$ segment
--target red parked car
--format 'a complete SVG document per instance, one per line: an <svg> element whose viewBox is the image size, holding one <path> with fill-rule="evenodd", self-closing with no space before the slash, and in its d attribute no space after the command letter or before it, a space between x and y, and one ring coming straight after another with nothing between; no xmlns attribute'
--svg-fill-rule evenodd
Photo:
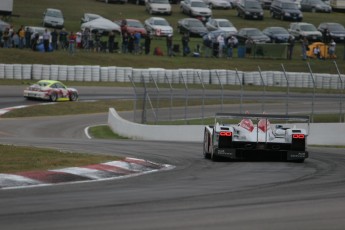
<svg viewBox="0 0 345 230"><path fill-rule="evenodd" d="M126 32L129 34L139 32L142 36L146 36L147 34L147 33L146 29L145 29L143 24L138 20L134 19L121 19L123 20L119 20L113 21L121 27L121 31L122 33Z"/></svg>

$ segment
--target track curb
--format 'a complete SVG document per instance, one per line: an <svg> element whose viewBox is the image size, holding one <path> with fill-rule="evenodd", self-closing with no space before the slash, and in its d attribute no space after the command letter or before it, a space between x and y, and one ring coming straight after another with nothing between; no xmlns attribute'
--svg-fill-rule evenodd
<svg viewBox="0 0 345 230"><path fill-rule="evenodd" d="M0 189L10 189L43 186L66 183L78 183L105 180L117 179L151 173L174 168L174 166L166 164L160 164L141 159L127 157L124 160L107 162L99 164L89 165L78 167L72 167L42 171L31 171L8 174L0 173Z"/></svg>

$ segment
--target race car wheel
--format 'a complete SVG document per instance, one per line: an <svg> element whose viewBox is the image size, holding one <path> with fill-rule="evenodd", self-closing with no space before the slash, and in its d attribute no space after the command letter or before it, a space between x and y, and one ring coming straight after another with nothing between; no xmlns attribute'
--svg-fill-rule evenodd
<svg viewBox="0 0 345 230"><path fill-rule="evenodd" d="M210 159L211 158L211 154L210 153L206 151L206 146L204 146L208 144L206 142L203 147L203 154L205 159Z"/></svg>
<svg viewBox="0 0 345 230"><path fill-rule="evenodd" d="M78 98L78 94L76 92L72 92L69 97L70 101L76 101Z"/></svg>
<svg viewBox="0 0 345 230"><path fill-rule="evenodd" d="M54 91L52 94L51 92L50 99L51 102L56 102L57 101L57 97L58 97L56 93Z"/></svg>

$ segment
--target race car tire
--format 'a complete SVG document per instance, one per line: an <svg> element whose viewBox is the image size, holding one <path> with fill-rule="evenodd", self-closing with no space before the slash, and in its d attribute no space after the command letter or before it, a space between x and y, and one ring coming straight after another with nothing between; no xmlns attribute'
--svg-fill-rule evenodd
<svg viewBox="0 0 345 230"><path fill-rule="evenodd" d="M209 153L205 150L205 145L203 148L203 155L205 159L211 159L211 154Z"/></svg>
<svg viewBox="0 0 345 230"><path fill-rule="evenodd" d="M70 101L76 101L78 98L78 94L76 92L72 92L69 97Z"/></svg>
<svg viewBox="0 0 345 230"><path fill-rule="evenodd" d="M50 101L52 102L56 102L58 97L56 93L55 92L51 93L51 95L49 97Z"/></svg>
<svg viewBox="0 0 345 230"><path fill-rule="evenodd" d="M297 160L292 161L294 162L297 163L304 163L305 159L301 159Z"/></svg>

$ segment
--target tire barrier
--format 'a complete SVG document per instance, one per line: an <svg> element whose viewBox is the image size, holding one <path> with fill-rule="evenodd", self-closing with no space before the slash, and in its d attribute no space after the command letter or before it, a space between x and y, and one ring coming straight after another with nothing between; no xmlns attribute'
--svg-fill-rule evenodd
<svg viewBox="0 0 345 230"><path fill-rule="evenodd" d="M42 80L40 79L67 81L106 82L130 82L132 80L137 83L145 82L150 83L154 82L159 83L184 84L197 84L232 85L248 85L286 87L313 88L314 87L322 89L341 89L341 82L345 82L345 75L330 74L286 72L278 71L246 72L222 69L224 70L186 69L176 69L176 70L157 68L139 69L128 67L119 67L111 66L107 67L95 66L85 66L79 65L75 66L61 65L23 64L0 64L0 79L29 80Z"/></svg>

